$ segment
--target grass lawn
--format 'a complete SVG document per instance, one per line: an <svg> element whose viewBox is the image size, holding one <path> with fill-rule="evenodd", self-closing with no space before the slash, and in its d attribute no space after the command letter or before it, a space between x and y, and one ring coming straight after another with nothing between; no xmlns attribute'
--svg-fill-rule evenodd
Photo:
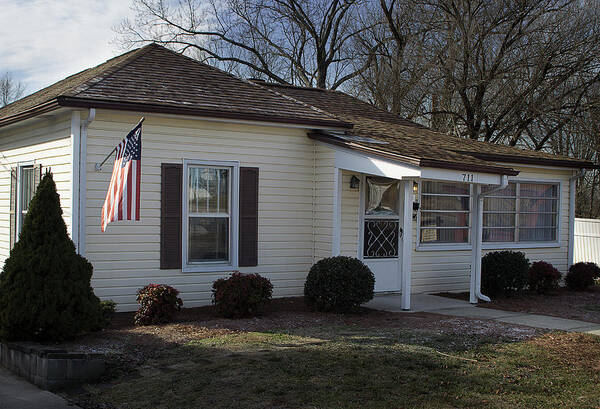
<svg viewBox="0 0 600 409"><path fill-rule="evenodd" d="M223 323L199 322L158 327L146 327L129 331L126 344L129 349L137 350L136 341L142 330L149 353L133 364L113 368L104 384L86 386L87 393L76 395L76 402L86 408L409 408L522 408L600 408L600 337L566 333L528 333L525 340L517 341L502 337L502 331L461 330L462 320L457 331L440 330L458 323L447 317L387 313L383 316L373 312L359 317L329 320L300 314L299 320L306 325L286 325L281 315L266 326L260 319L232 321L232 328L225 328ZM469 323L475 327L485 327L485 321L474 320ZM400 325L396 321L412 322L409 326ZM185 332L186 336L167 338Z"/></svg>

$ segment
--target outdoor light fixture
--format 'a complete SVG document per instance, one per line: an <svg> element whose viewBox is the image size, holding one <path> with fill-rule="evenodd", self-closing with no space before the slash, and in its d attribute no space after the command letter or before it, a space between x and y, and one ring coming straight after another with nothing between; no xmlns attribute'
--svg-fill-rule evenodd
<svg viewBox="0 0 600 409"><path fill-rule="evenodd" d="M350 180L350 187L351 189L355 189L359 188L360 182L360 180L354 175L353 174Z"/></svg>
<svg viewBox="0 0 600 409"><path fill-rule="evenodd" d="M414 194L413 201L413 219L416 219L416 216L420 206L419 199L419 185L416 181L414 182L413 183L413 196Z"/></svg>

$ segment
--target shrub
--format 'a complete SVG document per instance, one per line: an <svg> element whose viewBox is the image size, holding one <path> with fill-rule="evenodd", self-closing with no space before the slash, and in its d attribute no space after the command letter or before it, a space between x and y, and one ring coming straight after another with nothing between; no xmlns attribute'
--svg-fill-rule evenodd
<svg viewBox="0 0 600 409"><path fill-rule="evenodd" d="M147 325L170 322L173 318L175 312L180 310L183 304L182 300L178 297L179 291L172 287L167 285L151 283L137 291L137 301L140 306L137 311L134 317L135 324L140 325Z"/></svg>
<svg viewBox="0 0 600 409"><path fill-rule="evenodd" d="M273 285L268 279L258 274L244 274L237 272L232 274L229 278L222 278L215 281L212 287L213 302L218 313L228 318L235 318L250 317L258 315L262 313L265 306L271 301Z"/></svg>
<svg viewBox="0 0 600 409"><path fill-rule="evenodd" d="M108 327L110 325L112 318L114 315L116 308L116 304L114 301L110 300L105 300L100 302L100 307L103 321L103 325L104 327Z"/></svg>
<svg viewBox="0 0 600 409"><path fill-rule="evenodd" d="M304 293L306 303L319 311L349 312L356 309L359 305L373 299L375 279L370 269L358 259L344 256L337 256L320 260L312 266L305 282Z"/></svg>
<svg viewBox="0 0 600 409"><path fill-rule="evenodd" d="M487 253L482 259L481 291L485 294L493 297L502 296L508 296L516 292L522 291L527 284L528 280L529 261L522 252L504 251Z"/></svg>
<svg viewBox="0 0 600 409"><path fill-rule="evenodd" d="M565 279L567 287L571 290L578 291L582 291L595 284L595 279L600 278L600 268L594 262L581 262L574 264L570 267Z"/></svg>
<svg viewBox="0 0 600 409"><path fill-rule="evenodd" d="M99 299L95 296L90 284L93 268L87 260L76 253L75 245L68 235L55 183L51 174L46 171L30 203L19 238L5 263L0 279L0 338L10 340L59 341L80 333L99 329L103 326Z"/></svg>
<svg viewBox="0 0 600 409"><path fill-rule="evenodd" d="M559 281L561 277L561 273L549 263L542 261L538 261L533 263L529 269L529 290L536 291L541 294L546 294L557 289L559 285Z"/></svg>

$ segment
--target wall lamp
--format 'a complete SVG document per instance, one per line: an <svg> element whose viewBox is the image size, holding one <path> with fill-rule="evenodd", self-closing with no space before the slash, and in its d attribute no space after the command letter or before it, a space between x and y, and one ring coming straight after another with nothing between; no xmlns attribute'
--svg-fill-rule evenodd
<svg viewBox="0 0 600 409"><path fill-rule="evenodd" d="M350 180L350 188L353 189L358 189L360 184L360 180L359 179L356 175L352 175L351 179Z"/></svg>

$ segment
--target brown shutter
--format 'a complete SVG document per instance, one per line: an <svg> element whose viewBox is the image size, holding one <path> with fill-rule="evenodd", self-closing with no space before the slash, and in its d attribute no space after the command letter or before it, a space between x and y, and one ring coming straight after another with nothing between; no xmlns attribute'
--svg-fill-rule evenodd
<svg viewBox="0 0 600 409"><path fill-rule="evenodd" d="M10 249L12 249L16 240L16 231L17 193L17 178L18 168L14 166L11 170L10 195L10 237L9 241L10 245Z"/></svg>
<svg viewBox="0 0 600 409"><path fill-rule="evenodd" d="M182 228L181 224L182 220L182 164L170 163L163 163L161 167L161 231L160 254L160 269L176 269L181 268L182 264L181 256L182 250Z"/></svg>
<svg viewBox="0 0 600 409"><path fill-rule="evenodd" d="M239 267L257 266L258 262L258 200L259 192L258 188L259 178L259 169L254 167L240 167L240 191L239 204L240 208L239 215Z"/></svg>

